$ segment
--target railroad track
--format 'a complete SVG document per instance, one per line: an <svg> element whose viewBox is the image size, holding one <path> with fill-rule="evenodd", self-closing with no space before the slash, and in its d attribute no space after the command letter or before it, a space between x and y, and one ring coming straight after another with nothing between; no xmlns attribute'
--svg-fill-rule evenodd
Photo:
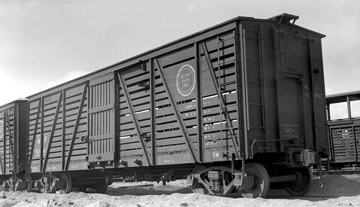
<svg viewBox="0 0 360 207"><path fill-rule="evenodd" d="M313 171L314 175L320 176L321 175L343 175L356 174L360 174L360 170L331 170L329 171Z"/></svg>

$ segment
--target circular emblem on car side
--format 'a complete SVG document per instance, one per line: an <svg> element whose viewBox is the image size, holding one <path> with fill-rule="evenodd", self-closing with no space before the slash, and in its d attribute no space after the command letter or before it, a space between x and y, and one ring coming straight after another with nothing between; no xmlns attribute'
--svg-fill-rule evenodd
<svg viewBox="0 0 360 207"><path fill-rule="evenodd" d="M195 87L195 71L193 67L191 65L187 64L185 65L183 65L178 71L176 79L176 84L178 92L183 96L187 96L191 94Z"/></svg>

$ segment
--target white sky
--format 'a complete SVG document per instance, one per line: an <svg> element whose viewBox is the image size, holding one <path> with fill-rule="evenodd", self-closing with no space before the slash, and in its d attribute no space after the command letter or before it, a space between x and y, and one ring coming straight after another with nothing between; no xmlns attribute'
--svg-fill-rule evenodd
<svg viewBox="0 0 360 207"><path fill-rule="evenodd" d="M304 0L300 1L282 0L253 0L249 1L239 0L131 0L0 0L0 106L16 99L23 98L52 86L115 63L169 42L238 16L247 16L259 18L268 18L283 13L288 13L300 16L296 24L327 35L323 40L323 54L327 94L331 94L356 90L360 90L360 0Z"/></svg>

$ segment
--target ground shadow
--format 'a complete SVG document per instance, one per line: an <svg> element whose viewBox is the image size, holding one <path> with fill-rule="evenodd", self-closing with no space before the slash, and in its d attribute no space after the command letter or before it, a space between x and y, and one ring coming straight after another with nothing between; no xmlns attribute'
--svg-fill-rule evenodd
<svg viewBox="0 0 360 207"><path fill-rule="evenodd" d="M293 196L289 194L285 189L277 190L271 189L267 198L270 199L296 199L312 201L320 201L342 197L346 196L347 197L356 196L360 195L360 176L355 177L343 176L338 175L336 176L325 176L321 179L317 178L315 179L311 190L306 196L300 197ZM187 194L192 193L192 190L183 186L173 186L170 184L165 186L148 184L149 185L115 186L109 186L107 193L109 195L115 196L130 195L169 195L174 193Z"/></svg>
<svg viewBox="0 0 360 207"><path fill-rule="evenodd" d="M174 193L187 194L192 193L192 190L188 188L174 186L168 185L170 186L164 186L144 185L139 185L137 186L130 186L112 187L110 186L107 191L108 196L109 195L117 196L126 195L169 195Z"/></svg>
<svg viewBox="0 0 360 207"><path fill-rule="evenodd" d="M297 199L313 201L319 201L337 198L341 197L345 197L360 196L360 176L355 176L358 178L349 178L346 176L337 175L335 176L329 176L327 175L322 178L317 178L314 180L312 188L309 193L302 197L298 197L290 195L286 190L271 190L268 197L270 199L277 199L281 198L288 199Z"/></svg>

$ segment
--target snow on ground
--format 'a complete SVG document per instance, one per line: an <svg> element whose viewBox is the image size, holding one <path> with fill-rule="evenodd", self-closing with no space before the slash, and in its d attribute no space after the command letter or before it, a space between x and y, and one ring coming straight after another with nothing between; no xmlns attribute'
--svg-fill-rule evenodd
<svg viewBox="0 0 360 207"><path fill-rule="evenodd" d="M310 193L305 197L291 197L283 191L271 191L269 198L265 199L261 198L254 199L236 198L230 198L197 194L192 193L191 190L186 188L184 180L171 182L164 186L160 184L149 182L127 183L117 182L112 184L109 188L107 194L73 192L69 194L47 194L30 192L0 192L0 207L118 207L122 206L137 207L145 207L149 206L162 207L168 207L173 206L178 207L207 206L222 207L243 206L250 207L265 206L269 207L310 206L330 207L335 206L360 206L360 175L355 174L351 175L338 175L326 176L321 179L317 178Z"/></svg>

